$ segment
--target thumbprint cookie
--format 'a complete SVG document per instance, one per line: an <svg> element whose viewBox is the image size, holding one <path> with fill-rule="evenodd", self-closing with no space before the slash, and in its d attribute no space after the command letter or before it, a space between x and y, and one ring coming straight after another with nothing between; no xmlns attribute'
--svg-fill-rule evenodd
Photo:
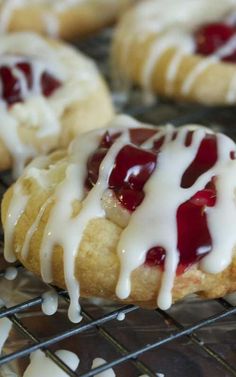
<svg viewBox="0 0 236 377"><path fill-rule="evenodd" d="M114 69L119 77L126 82L134 83L142 87L147 94L154 94L179 100L197 102L209 105L221 105L228 104L233 106L236 102L236 0L217 1L213 0L145 0L135 6L122 17L115 33L113 45L113 59Z"/></svg>
<svg viewBox="0 0 236 377"><path fill-rule="evenodd" d="M112 127L96 130L79 135L71 144L67 152L55 152L47 157L39 157L30 164L19 179L6 193L2 205L2 218L5 236L5 258L11 262L18 260L28 269L38 275L46 282L67 289L70 297L69 317L74 323L80 320L79 297L103 297L124 302L137 303L142 306L168 309L172 303L192 293L198 293L206 297L218 297L236 289L236 259L235 255L236 235L235 229L236 223L236 150L235 143L227 136L196 125L186 125L176 129L170 125L159 127L147 126L121 115L113 121Z"/></svg>
<svg viewBox="0 0 236 377"><path fill-rule="evenodd" d="M80 132L105 125L113 117L113 108L108 90L96 67L92 61L71 47L54 40L47 40L35 34L22 32L9 34L0 36L0 170L13 168L15 175L19 175L26 162L40 153L46 153L50 150L60 147L66 146L73 137Z"/></svg>

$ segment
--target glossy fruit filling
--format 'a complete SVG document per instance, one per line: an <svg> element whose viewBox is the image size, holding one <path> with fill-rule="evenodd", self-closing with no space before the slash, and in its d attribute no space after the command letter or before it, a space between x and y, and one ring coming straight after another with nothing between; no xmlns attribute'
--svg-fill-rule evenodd
<svg viewBox="0 0 236 377"><path fill-rule="evenodd" d="M32 64L26 61L24 62L16 63L14 67L10 67L6 65L0 65L0 74L1 92L0 96L9 106L14 104L18 102L24 102L24 95L22 86L22 82L24 82L26 87L25 89L29 91L32 90L34 85L33 80L33 71ZM61 86L61 82L46 71L41 74L41 93L46 97L52 96L53 92ZM16 70L14 73L14 68Z"/></svg>
<svg viewBox="0 0 236 377"><path fill-rule="evenodd" d="M199 29L195 33L196 53L198 53L205 56L217 53L220 49L224 47L229 40L236 36L236 29L234 26L223 23L212 23L210 24L204 25ZM236 62L236 43L231 48L220 57L221 60L234 63Z"/></svg>
<svg viewBox="0 0 236 377"><path fill-rule="evenodd" d="M116 156L115 163L110 175L108 186L114 193L122 206L132 213L141 203L145 197L144 186L152 174L155 168L158 169L158 157L164 140L164 136L151 143L151 148L146 149L139 146L154 135L155 131L152 129L133 129L130 131L131 137L131 143L123 147ZM197 192L188 200L180 205L176 214L178 237L179 263L177 273L182 273L190 266L197 262L204 256L211 251L212 246L212 242L207 223L207 210L215 205L217 198L215 184L217 177L212 177L210 181L202 190ZM206 134L199 147L197 154L193 161L186 170L182 178L181 187L186 188L192 186L199 176L213 167L217 161L217 144L215 134ZM87 164L88 172L86 183L87 189L91 189L97 181L99 173L99 168L102 161L111 146L120 134L111 135L106 132L98 148L89 159ZM148 251L145 263L150 266L159 266L163 269L166 254L161 245L160 244ZM185 142L186 147L192 144L193 131L189 131L186 137ZM172 135L172 140L176 138L177 132ZM231 154L228 158L235 158Z"/></svg>

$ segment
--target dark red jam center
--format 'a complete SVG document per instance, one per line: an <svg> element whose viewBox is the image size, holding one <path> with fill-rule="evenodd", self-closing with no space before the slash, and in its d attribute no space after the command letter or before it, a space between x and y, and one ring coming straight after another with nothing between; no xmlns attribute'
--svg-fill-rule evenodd
<svg viewBox="0 0 236 377"><path fill-rule="evenodd" d="M216 51L223 47L232 37L236 35L236 29L234 26L228 25L224 23L213 23L204 25L199 29L195 32L196 52L202 55L210 55L216 53ZM235 50L226 55L221 57L221 60L231 62L236 62L236 48Z"/></svg>
<svg viewBox="0 0 236 377"><path fill-rule="evenodd" d="M11 68L5 65L0 65L0 79L2 86L2 90L1 97L9 106L15 103L23 101L23 95L20 83L20 81L14 73L14 69ZM53 94L53 92L61 86L61 82L46 71L42 73L41 80L41 89L42 93L46 98ZM28 90L31 90L33 87L33 78L32 67L31 63L27 62L19 62L21 63L16 63L14 68L16 68L21 71L25 78Z"/></svg>
<svg viewBox="0 0 236 377"><path fill-rule="evenodd" d="M147 149L139 146L154 135L155 130L151 129L130 129L131 143L123 147L116 156L115 163L109 178L109 187L114 193L122 206L132 213L142 202L145 196L144 187L146 183L152 174L155 168L158 169L158 158L164 140L164 136L153 142L151 148ZM212 246L212 242L207 223L207 213L209 208L215 205L217 198L216 188L215 187L216 177L212 177L210 181L205 187L179 206L176 216L177 220L179 263L177 273L183 273L188 267L197 262L204 256L211 251ZM184 173L182 178L181 187L188 188L192 186L201 175L210 169L216 164L218 155L216 136L213 134L206 134L201 143L194 159ZM89 159L87 164L88 172L86 183L87 189L91 189L97 181L99 173L100 164L111 146L120 134L111 135L106 132L98 148L95 152ZM159 266L163 269L166 252L160 244L148 251L145 263L150 266ZM193 131L188 131L185 142L186 147L191 145L193 137ZM229 154L229 158L234 159L235 155L233 151ZM172 140L176 138L177 132L173 134Z"/></svg>

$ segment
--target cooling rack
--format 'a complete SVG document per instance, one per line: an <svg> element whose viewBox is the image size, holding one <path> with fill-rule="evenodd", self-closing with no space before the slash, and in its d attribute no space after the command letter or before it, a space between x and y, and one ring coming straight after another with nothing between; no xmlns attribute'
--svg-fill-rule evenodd
<svg viewBox="0 0 236 377"><path fill-rule="evenodd" d="M0 266L4 266L0 272L0 295L7 290L14 296L17 290L21 291L20 299L11 299L0 310L0 318L8 318L13 324L13 334L7 342L0 360L0 376L5 365L9 365L14 369L18 364L18 371L23 371L28 362L28 356L33 352L40 349L70 376L91 377L112 367L118 377L134 377L142 375L165 377L205 377L211 375L218 377L236 376L236 347L235 343L236 329L236 307L226 299L203 301L193 297L186 301L175 305L168 311L155 310L149 311L133 305L118 306L111 302L95 300L81 300L83 321L76 325L68 322L66 313L69 299L66 291L58 290L60 311L50 318L41 313L42 293L50 288L29 273L19 264L15 266L19 272L16 282L6 282L5 276L8 265L0 257ZM134 90L128 101L122 105L125 111L143 121L155 124L170 122L178 126L185 123L199 123L224 132L236 140L236 110L231 108L206 108L198 105L176 104L165 101L159 101L150 107L141 105L140 96ZM111 32L107 30L97 37L78 43L80 48L95 59L109 80L107 53ZM61 348L68 348L77 353L82 360L78 369L75 373L56 356L55 351ZM1 196L10 184L10 174L1 174L0 179L0 190ZM107 363L98 368L91 370L91 360L96 357L104 357ZM3 235L1 230L0 235L1 249L3 244ZM125 319L119 322L121 314Z"/></svg>

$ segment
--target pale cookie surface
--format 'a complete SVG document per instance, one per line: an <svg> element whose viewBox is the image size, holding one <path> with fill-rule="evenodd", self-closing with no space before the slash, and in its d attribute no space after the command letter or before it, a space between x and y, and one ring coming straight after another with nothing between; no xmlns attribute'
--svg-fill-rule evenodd
<svg viewBox="0 0 236 377"><path fill-rule="evenodd" d="M95 31L113 22L117 19L118 15L134 2L134 0L0 0L0 32L13 31L33 31L53 37L58 37L70 39L85 35Z"/></svg>
<svg viewBox="0 0 236 377"><path fill-rule="evenodd" d="M235 143L225 135L219 133L215 134L210 130L201 126L187 125L176 129L169 125L157 128L143 125L126 116L119 116L113 123L111 128L97 130L81 135L70 146L67 152L57 152L47 157L37 159L30 164L22 176L6 193L2 206L2 215L5 237L5 258L11 262L19 259L28 269L41 276L43 281L67 288L70 298L69 317L74 323L80 320L79 296L105 297L130 302L137 302L142 305L168 309L172 302L194 292L201 293L209 297L218 297L236 289L235 236L236 213L235 196L236 176Z"/></svg>
<svg viewBox="0 0 236 377"><path fill-rule="evenodd" d="M23 167L28 160L40 153L45 153L54 148L66 146L73 137L80 132L103 126L113 117L113 111L110 96L106 87L94 63L79 52L65 44L46 39L33 33L14 33L0 36L0 103L1 107L0 122L0 171L13 166L16 177L21 172Z"/></svg>
<svg viewBox="0 0 236 377"><path fill-rule="evenodd" d="M134 82L140 85L147 93L158 94L182 100L195 101L207 104L236 104L236 67L235 63L236 39L235 23L236 19L236 0L217 1L213 0L168 0L164 2L160 0L146 0L135 6L123 16L118 26L114 37L113 50L114 71L126 82ZM198 49L198 43L205 43L205 49ZM213 27L206 30L202 28L206 25L213 25ZM206 37L207 41L203 41Z"/></svg>

